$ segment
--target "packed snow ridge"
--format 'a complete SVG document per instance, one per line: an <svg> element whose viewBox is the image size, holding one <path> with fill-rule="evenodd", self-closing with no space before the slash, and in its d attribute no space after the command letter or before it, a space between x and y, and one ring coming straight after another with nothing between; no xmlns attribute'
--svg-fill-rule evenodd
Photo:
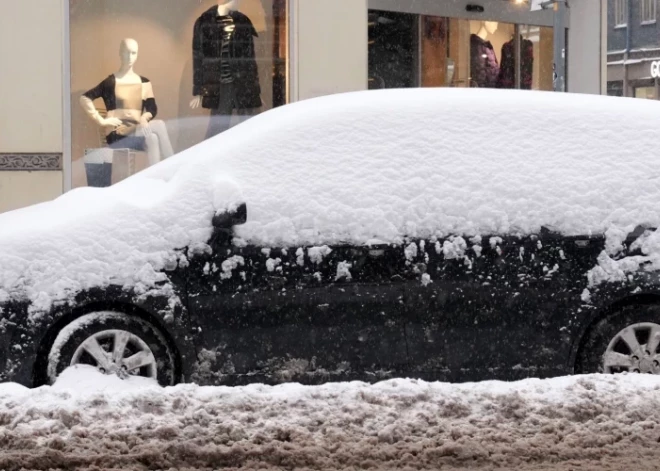
<svg viewBox="0 0 660 471"><path fill-rule="evenodd" d="M656 442L660 439L660 378L651 375L579 376L546 380L531 379L513 383L493 382L454 384L395 379L371 385L359 382L306 386L287 384L275 386L201 387L189 384L162 389L148 379L135 377L126 381L100 374L90 367L80 366L67 369L54 385L31 390L12 383L0 385L0 411L3 452L0 456L0 469L90 468L153 469L188 468L277 469L437 469L442 466L451 469L571 469L570 465L581 461L580 469L655 469L659 455ZM611 462L625 466L609 468Z"/></svg>
<svg viewBox="0 0 660 471"><path fill-rule="evenodd" d="M617 227L646 223L657 226L660 221L660 160L656 158L657 134L660 124L657 102L595 96L502 90L421 89L371 91L336 95L304 101L269 111L144 171L112 187L76 189L49 203L0 215L0 300L28 296L37 311L90 287L121 284L141 295L168 286L163 268L186 260L177 250L208 242L213 214L247 203L248 222L237 228L235 243L276 247L329 246L336 243L401 243L404 237L468 237L537 232L542 226L567 234L596 234ZM449 256L458 256L464 248L458 240L441 248ZM223 274L236 268L223 266Z"/></svg>

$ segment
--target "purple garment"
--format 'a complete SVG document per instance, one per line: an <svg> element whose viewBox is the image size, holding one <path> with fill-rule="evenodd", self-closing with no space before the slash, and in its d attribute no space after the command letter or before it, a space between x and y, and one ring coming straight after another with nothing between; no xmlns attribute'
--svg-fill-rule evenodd
<svg viewBox="0 0 660 471"><path fill-rule="evenodd" d="M477 34L472 34L470 39L471 45L470 53L471 55L471 87L479 87L492 88L496 87L499 71L499 67L493 46L490 42L481 38Z"/></svg>

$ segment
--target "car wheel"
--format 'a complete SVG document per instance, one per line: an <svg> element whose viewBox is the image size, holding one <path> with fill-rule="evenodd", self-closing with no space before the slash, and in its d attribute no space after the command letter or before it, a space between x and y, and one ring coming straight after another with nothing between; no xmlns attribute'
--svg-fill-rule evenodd
<svg viewBox="0 0 660 471"><path fill-rule="evenodd" d="M632 305L624 308L615 314L597 323L588 335L580 350L576 369L578 373L620 373L624 372L635 373L660 374L660 306L654 305Z"/></svg>
<svg viewBox="0 0 660 471"><path fill-rule="evenodd" d="M48 356L47 373L49 382L53 384L63 370L72 365L85 364L93 366L105 374L115 374L123 378L133 375L155 379L162 385L173 385L175 380L173 353L163 335L149 323L139 318L115 312L106 311L87 314L75 320L62 329L57 336L51 348Z"/></svg>

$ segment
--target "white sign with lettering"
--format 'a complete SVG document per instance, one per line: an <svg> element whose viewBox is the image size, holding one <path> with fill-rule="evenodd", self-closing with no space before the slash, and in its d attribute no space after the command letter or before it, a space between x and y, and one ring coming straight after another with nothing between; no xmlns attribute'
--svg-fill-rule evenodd
<svg viewBox="0 0 660 471"><path fill-rule="evenodd" d="M655 61L651 62L651 77L654 78L660 78L660 61Z"/></svg>

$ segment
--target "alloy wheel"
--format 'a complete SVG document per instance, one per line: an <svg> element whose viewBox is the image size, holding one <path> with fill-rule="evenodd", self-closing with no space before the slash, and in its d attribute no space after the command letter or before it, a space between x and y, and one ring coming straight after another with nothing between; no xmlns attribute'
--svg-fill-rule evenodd
<svg viewBox="0 0 660 471"><path fill-rule="evenodd" d="M656 374L660 374L660 354L658 350L660 343L660 325L653 323L645 322L630 325L618 332L611 340L603 356L603 372L608 373L618 373L622 372Z"/></svg>
<svg viewBox="0 0 660 471"><path fill-rule="evenodd" d="M115 374L123 378L133 375L157 379L157 364L154 354L147 344L140 337L125 330L112 329L98 332L90 336L79 345L71 359L71 365L86 364L94 366L101 372L105 374Z"/></svg>

